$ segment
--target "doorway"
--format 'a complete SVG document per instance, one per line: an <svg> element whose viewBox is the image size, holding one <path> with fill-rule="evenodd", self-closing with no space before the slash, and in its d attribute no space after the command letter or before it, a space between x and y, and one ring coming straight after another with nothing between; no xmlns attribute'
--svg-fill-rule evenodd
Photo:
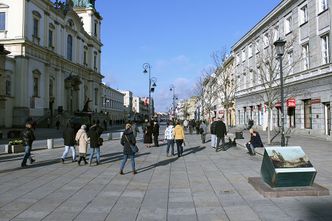
<svg viewBox="0 0 332 221"><path fill-rule="evenodd" d="M325 115L324 113L325 119L324 118L325 127L325 135L331 135L331 110L330 103L324 103L324 109Z"/></svg>

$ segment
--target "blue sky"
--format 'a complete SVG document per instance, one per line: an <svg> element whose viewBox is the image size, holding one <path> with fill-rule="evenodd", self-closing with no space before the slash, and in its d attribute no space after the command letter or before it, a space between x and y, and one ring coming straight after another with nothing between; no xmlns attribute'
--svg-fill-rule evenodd
<svg viewBox="0 0 332 221"><path fill-rule="evenodd" d="M153 94L157 111L166 111L172 105L172 93L168 90L172 83L175 87L175 92L179 99L184 99L192 96L192 90L203 70L212 64L211 56L212 52L224 49L230 50L233 44L237 41L280 2L280 0L242 0L238 1L218 0L136 0L96 0L96 7L103 17L102 26L102 41L104 45L102 49L102 73L105 77L104 82L115 89L130 90L137 96L148 96L148 76L144 74L142 64L148 62L151 66L151 76L157 78L157 88Z"/></svg>

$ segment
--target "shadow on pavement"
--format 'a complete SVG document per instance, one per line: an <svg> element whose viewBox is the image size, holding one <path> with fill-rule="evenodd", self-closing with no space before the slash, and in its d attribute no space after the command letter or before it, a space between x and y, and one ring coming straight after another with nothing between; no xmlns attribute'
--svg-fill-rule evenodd
<svg viewBox="0 0 332 221"><path fill-rule="evenodd" d="M116 152L118 153L111 154L107 154L102 156L103 158L108 157L110 158L105 159L101 159L101 163L103 164L110 163L124 159L123 158L123 152ZM140 153L135 155L135 158L142 156L151 154L150 152L146 152L144 153Z"/></svg>
<svg viewBox="0 0 332 221"><path fill-rule="evenodd" d="M24 168L20 167L13 168L2 170L0 170L0 174L3 173L12 172L18 170L24 169L35 168L46 166L52 165L53 164L60 163L60 160L58 159L50 159L52 160L38 161L37 161L33 164L28 165L27 167L22 167ZM20 160L22 160L21 158Z"/></svg>
<svg viewBox="0 0 332 221"><path fill-rule="evenodd" d="M201 147L202 146L195 146L197 147L193 147L185 149L184 149L183 153L185 153L181 156L184 156L194 153L204 150L206 148L205 146Z"/></svg>

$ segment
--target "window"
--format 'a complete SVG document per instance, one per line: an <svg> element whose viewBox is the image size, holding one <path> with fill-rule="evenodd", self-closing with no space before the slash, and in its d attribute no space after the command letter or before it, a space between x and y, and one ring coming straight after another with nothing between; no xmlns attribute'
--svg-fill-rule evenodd
<svg viewBox="0 0 332 221"><path fill-rule="evenodd" d="M326 64L329 63L329 46L328 42L329 40L329 36L327 35L321 37L321 44L322 60L322 64Z"/></svg>
<svg viewBox="0 0 332 221"><path fill-rule="evenodd" d="M39 95L39 78L36 76L34 76L33 81L33 95L34 97L38 97Z"/></svg>
<svg viewBox="0 0 332 221"><path fill-rule="evenodd" d="M264 47L265 48L269 46L269 36L267 32L266 32L263 37Z"/></svg>
<svg viewBox="0 0 332 221"><path fill-rule="evenodd" d="M49 30L49 34L48 38L49 36L48 41L48 47L53 48L53 31L51 30Z"/></svg>
<svg viewBox="0 0 332 221"><path fill-rule="evenodd" d="M236 65L239 65L240 61L240 57L238 52L236 55Z"/></svg>
<svg viewBox="0 0 332 221"><path fill-rule="evenodd" d="M87 65L87 51L85 50L84 49L83 60L84 65Z"/></svg>
<svg viewBox="0 0 332 221"><path fill-rule="evenodd" d="M289 51L287 54L288 65L289 67L289 73L292 74L293 72L293 51Z"/></svg>
<svg viewBox="0 0 332 221"><path fill-rule="evenodd" d="M309 44L306 44L302 46L302 50L303 62L303 66L304 70L310 69L309 68Z"/></svg>
<svg viewBox="0 0 332 221"><path fill-rule="evenodd" d="M6 86L5 90L6 92L6 96L10 96L11 94L11 81L10 80L6 80Z"/></svg>
<svg viewBox="0 0 332 221"><path fill-rule="evenodd" d="M285 17L285 23L284 27L285 25L285 29L284 32L285 30L285 35L291 32L292 30L292 17L293 16L289 15Z"/></svg>
<svg viewBox="0 0 332 221"><path fill-rule="evenodd" d="M273 32L273 42L274 42L280 38L279 31L279 26L275 26Z"/></svg>
<svg viewBox="0 0 332 221"><path fill-rule="evenodd" d="M320 13L328 9L328 0L318 0L318 12Z"/></svg>
<svg viewBox="0 0 332 221"><path fill-rule="evenodd" d="M302 101L304 102L304 128L307 129L312 129L312 116L311 116L312 114L311 99L306 100Z"/></svg>
<svg viewBox="0 0 332 221"><path fill-rule="evenodd" d="M249 58L252 57L252 45L251 43L248 47L248 56Z"/></svg>
<svg viewBox="0 0 332 221"><path fill-rule="evenodd" d="M72 37L73 36L69 35L67 37L67 58L68 60L72 60L72 52L73 44L72 46L73 42Z"/></svg>
<svg viewBox="0 0 332 221"><path fill-rule="evenodd" d="M257 40L256 38L255 51L256 54L260 52L259 48L260 46L260 39L258 38Z"/></svg>
<svg viewBox="0 0 332 221"><path fill-rule="evenodd" d="M33 21L33 36L35 37L39 37L39 20L36 18L34 18Z"/></svg>
<svg viewBox="0 0 332 221"><path fill-rule="evenodd" d="M243 63L246 59L246 56L245 49L242 49L242 61Z"/></svg>
<svg viewBox="0 0 332 221"><path fill-rule="evenodd" d="M95 105L98 105L98 88L95 88Z"/></svg>
<svg viewBox="0 0 332 221"><path fill-rule="evenodd" d="M6 13L4 12L0 12L0 31L5 31L6 29Z"/></svg>
<svg viewBox="0 0 332 221"><path fill-rule="evenodd" d="M94 36L97 37L97 33L98 21L95 21L94 24Z"/></svg>
<svg viewBox="0 0 332 221"><path fill-rule="evenodd" d="M94 69L97 70L97 52L95 52L94 55L94 60L93 61L94 65Z"/></svg>
<svg viewBox="0 0 332 221"><path fill-rule="evenodd" d="M308 20L308 9L307 5L302 5L304 6L300 7L299 14L299 24L301 25L307 22Z"/></svg>

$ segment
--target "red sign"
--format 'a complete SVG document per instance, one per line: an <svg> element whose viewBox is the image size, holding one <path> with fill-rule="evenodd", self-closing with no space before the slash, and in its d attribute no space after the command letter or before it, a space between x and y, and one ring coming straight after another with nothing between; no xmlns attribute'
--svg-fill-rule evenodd
<svg viewBox="0 0 332 221"><path fill-rule="evenodd" d="M279 101L278 100L275 104L276 109L277 108L281 108L281 102Z"/></svg>
<svg viewBox="0 0 332 221"><path fill-rule="evenodd" d="M320 98L316 98L318 99L313 99L311 100L311 104L319 104L321 102Z"/></svg>
<svg viewBox="0 0 332 221"><path fill-rule="evenodd" d="M289 98L287 101L287 107L296 107L296 100L293 98Z"/></svg>

